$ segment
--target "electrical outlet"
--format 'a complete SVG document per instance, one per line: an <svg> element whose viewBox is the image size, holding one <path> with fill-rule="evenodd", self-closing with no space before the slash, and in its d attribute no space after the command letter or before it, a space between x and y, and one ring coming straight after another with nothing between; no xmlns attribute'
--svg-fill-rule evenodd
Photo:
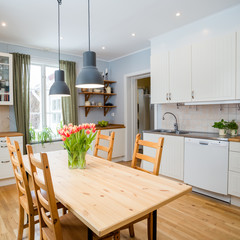
<svg viewBox="0 0 240 240"><path fill-rule="evenodd" d="M115 115L114 111L113 113L112 111L111 116L114 117Z"/></svg>

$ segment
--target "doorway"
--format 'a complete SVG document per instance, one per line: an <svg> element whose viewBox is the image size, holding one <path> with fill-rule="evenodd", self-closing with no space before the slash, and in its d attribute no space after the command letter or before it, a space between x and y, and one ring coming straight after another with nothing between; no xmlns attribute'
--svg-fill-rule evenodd
<svg viewBox="0 0 240 240"><path fill-rule="evenodd" d="M125 99L124 97L125 113L126 139L125 145L126 153L125 161L131 160L135 142L136 134L140 133L142 135L143 130L149 130L154 128L155 119L157 115L156 113L157 109L156 105L151 105L151 98L150 71L140 72L126 75L125 78L124 89L125 87Z"/></svg>

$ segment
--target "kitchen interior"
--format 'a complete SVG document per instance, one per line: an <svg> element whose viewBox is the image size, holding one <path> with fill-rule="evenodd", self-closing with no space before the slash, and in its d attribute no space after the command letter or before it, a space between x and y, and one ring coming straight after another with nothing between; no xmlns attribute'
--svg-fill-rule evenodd
<svg viewBox="0 0 240 240"><path fill-rule="evenodd" d="M138 32L128 29L131 35L121 47L121 51L114 51L101 43L102 47L93 46L97 54L97 67L104 80L104 88L77 88L76 100L78 124L87 123L95 123L98 130L109 137L115 131L114 147L111 161L130 166L136 133L140 133L143 140L157 143L159 138L164 138L164 142L160 167L159 176L192 186L193 192L159 209L158 235L160 239L240 239L240 133L238 129L240 124L240 0L223 1L206 2L202 3L205 10L187 0L185 8L175 1L171 7L174 18L173 25L157 31L154 18L149 20L149 26L156 29L149 34L142 29L140 36L145 36L139 48L134 42L138 37ZM0 197L7 202L6 193L11 190L15 181L5 139L6 136L18 141L22 152L24 152L24 134L19 131L13 97L14 91L12 53L30 54L32 65L57 67L57 53L53 46L37 45L14 37L12 32L4 30L11 26L2 26L3 31L0 35L0 145ZM62 142L53 135L53 140L47 139L43 144L37 136L46 127L53 126L53 133L59 121L58 114L62 106L51 103L50 110L41 103L32 114L42 114L49 111L55 113L52 125L47 126L48 119L40 118L31 118L30 124L35 127L36 137L31 143L35 153L63 150ZM81 71L83 64L82 52L86 46L81 48L81 53L69 48L64 36L62 43L63 50L61 56L63 60L76 62L76 76ZM141 8L133 9L137 5L147 8L156 17L160 10L157 1L152 0L148 3L141 1L132 1L126 14L139 10L137 17L141 17ZM0 239L13 239L14 234L6 227L8 222L13 223L0 210ZM155 158L156 150L144 145L141 152ZM153 171L153 163L142 160L139 165L147 171ZM186 14L198 13L197 6L203 14L195 18L184 19ZM134 90L126 85L131 76L137 79ZM146 235L141 236L143 226L139 224L135 231L141 235L137 239L147 239ZM128 113L127 104L135 104L136 114ZM13 3L0 3L7 10L13 8ZM92 156L95 143L94 140L88 152ZM93 0L94 14L100 5ZM50 79L54 72L50 72L48 76L41 76L39 81L45 78ZM8 81L4 82L6 70L2 70L7 66ZM114 4L106 0L114 14ZM137 78L150 72L151 77ZM16 206L16 202L10 199L10 206ZM102 152L99 157L106 158L106 153ZM167 1L160 1L164 9ZM183 18L182 23L175 23L179 18ZM123 41L110 39L118 44ZM14 219L15 233L17 224ZM4 207L0 200L0 209ZM64 13L65 0L62 6ZM116 3L120 9L121 3ZM121 235L125 240L127 235ZM173 8L174 4L180 9ZM111 25L107 28L111 32ZM23 14L23 9L18 14ZM29 0L23 0L30 4ZM132 94L135 94L133 102ZM4 18L8 19L7 13ZM179 211L182 215L178 216Z"/></svg>

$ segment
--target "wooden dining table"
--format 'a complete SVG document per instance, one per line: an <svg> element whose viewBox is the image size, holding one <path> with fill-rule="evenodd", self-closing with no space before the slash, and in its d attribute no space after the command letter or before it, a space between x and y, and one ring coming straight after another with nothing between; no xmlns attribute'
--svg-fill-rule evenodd
<svg viewBox="0 0 240 240"><path fill-rule="evenodd" d="M129 167L86 154L86 169L68 169L68 154L66 150L47 152L53 184L56 197L63 204L78 218L88 227L88 239L92 239L94 232L97 236L101 237L130 223L152 212L153 212L153 239L157 240L157 209L178 198L191 191L191 187L182 183L167 179L163 177L149 174ZM23 158L26 171L31 175L29 160L26 154ZM35 153L35 157L40 159L40 155Z"/></svg>

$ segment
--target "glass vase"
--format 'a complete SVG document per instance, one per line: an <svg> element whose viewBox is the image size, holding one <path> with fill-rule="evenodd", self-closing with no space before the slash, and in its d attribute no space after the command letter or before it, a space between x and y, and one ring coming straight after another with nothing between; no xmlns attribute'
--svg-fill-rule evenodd
<svg viewBox="0 0 240 240"><path fill-rule="evenodd" d="M86 156L86 152L77 152L69 154L68 155L68 167L71 169L85 169L86 165L86 161L85 156Z"/></svg>

